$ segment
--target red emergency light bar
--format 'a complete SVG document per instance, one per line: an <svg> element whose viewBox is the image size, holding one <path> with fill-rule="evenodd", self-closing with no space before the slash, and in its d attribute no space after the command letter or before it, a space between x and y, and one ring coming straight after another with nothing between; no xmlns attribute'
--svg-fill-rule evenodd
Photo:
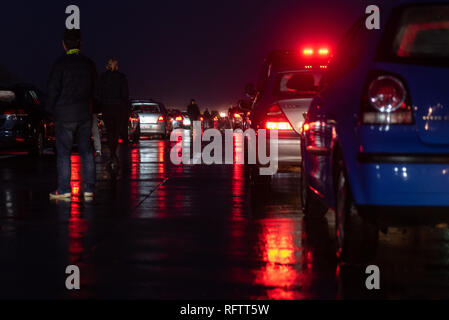
<svg viewBox="0 0 449 320"><path fill-rule="evenodd" d="M329 56L330 54L330 50L327 48L323 47L319 49L318 48L317 52L319 56L324 57ZM302 52L304 56L314 56L315 54L315 50L312 48L304 48Z"/></svg>

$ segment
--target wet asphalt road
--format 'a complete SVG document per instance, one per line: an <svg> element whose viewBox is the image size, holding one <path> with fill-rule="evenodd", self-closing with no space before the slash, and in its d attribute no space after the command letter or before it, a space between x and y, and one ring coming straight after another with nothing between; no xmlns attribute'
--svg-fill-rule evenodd
<svg viewBox="0 0 449 320"><path fill-rule="evenodd" d="M112 178L103 161L97 164L97 195L94 202L86 202L74 194L71 202L50 201L47 194L56 187L55 156L50 153L35 161L23 153L1 152L0 160L0 298L74 299L79 298L172 299L333 299L356 298L449 298L449 231L447 227L394 229L382 236L376 262L381 272L381 290L375 292L365 289L364 265L359 268L337 267L334 256L333 219L331 211L323 221L308 222L303 219L298 196L298 174L282 174L275 178L270 190L262 194L251 192L244 165L211 166L170 164L170 142L159 140L141 140L140 144L131 146L126 153L129 163L121 168L119 176ZM79 266L81 273L81 291L68 291L65 287L65 267L71 264ZM72 155L72 191L79 191L80 169L79 155Z"/></svg>

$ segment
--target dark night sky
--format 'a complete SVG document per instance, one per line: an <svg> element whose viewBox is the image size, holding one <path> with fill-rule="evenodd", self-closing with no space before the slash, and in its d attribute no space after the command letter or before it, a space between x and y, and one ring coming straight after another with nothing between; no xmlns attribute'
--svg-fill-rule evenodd
<svg viewBox="0 0 449 320"><path fill-rule="evenodd" d="M323 0L303 1L297 0L159 1L107 1L103 0L87 1L30 1L16 0L2 4L0 16L2 46L0 64L21 79L36 84L43 89L54 58L62 54L61 37L66 18L65 9L67 5L76 4L81 8L81 27L83 34L83 52L95 61L99 71L103 71L106 58L113 55L119 59L121 71L128 75L132 97L151 98L164 102L168 107L184 108L190 98L196 98L200 106L215 109L223 109L241 97L245 83L256 80L263 59L272 49L295 49L308 42L335 43L355 19L364 13L365 7L371 3L365 0Z"/></svg>

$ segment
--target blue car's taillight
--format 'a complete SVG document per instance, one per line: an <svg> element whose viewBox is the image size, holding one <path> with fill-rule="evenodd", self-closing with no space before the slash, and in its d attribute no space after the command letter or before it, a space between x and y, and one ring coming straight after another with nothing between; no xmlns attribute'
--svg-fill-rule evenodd
<svg viewBox="0 0 449 320"><path fill-rule="evenodd" d="M414 122L411 104L405 84L397 77L392 75L378 75L371 78L366 87L362 107L361 119L363 124L413 124Z"/></svg>

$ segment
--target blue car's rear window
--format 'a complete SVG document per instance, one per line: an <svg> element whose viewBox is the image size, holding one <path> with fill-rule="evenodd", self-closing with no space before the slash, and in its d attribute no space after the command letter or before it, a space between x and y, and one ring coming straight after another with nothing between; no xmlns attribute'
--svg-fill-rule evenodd
<svg viewBox="0 0 449 320"><path fill-rule="evenodd" d="M449 61L449 5L414 5L400 8L396 10L390 18L390 22L386 31L386 36L381 46L382 56L381 60L394 60L400 62L423 64L432 63L442 63L447 64Z"/></svg>
<svg viewBox="0 0 449 320"><path fill-rule="evenodd" d="M399 57L432 58L449 57L449 5L443 6L411 7L404 10L401 17L397 34L394 43L394 50Z"/></svg>
<svg viewBox="0 0 449 320"><path fill-rule="evenodd" d="M133 106L135 110L137 110L148 113L160 113L161 111L159 105L151 104L134 104Z"/></svg>

